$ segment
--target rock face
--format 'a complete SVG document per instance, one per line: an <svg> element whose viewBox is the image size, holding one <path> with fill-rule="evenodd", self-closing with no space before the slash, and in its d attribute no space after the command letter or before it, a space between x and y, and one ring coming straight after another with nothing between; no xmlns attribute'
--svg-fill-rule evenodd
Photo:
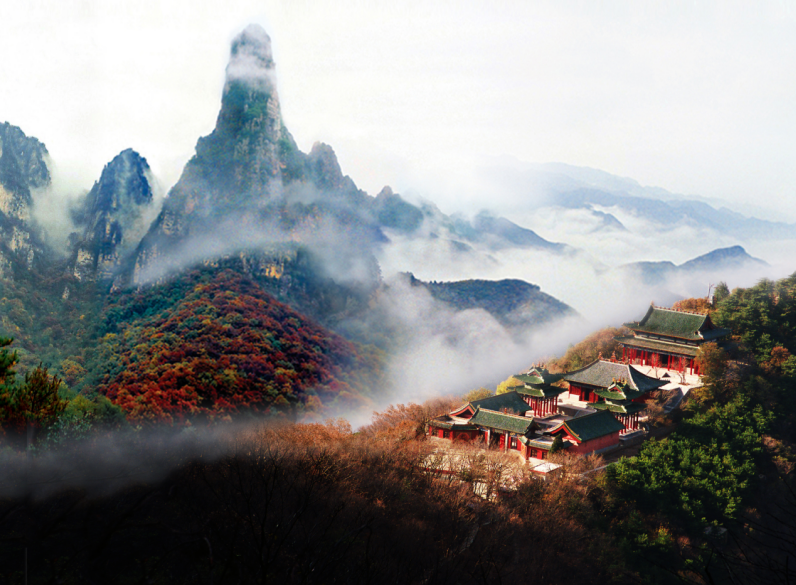
<svg viewBox="0 0 796 585"><path fill-rule="evenodd" d="M282 172L289 169L280 155L289 150L297 151L295 144L282 123L274 76L274 69L269 36L258 26L249 26L233 41L220 110L214 131L209 135L198 140L194 157L187 164L179 181L174 187L150 235L149 246L162 247L160 240L190 235L233 211L239 212L250 211L276 197L281 191Z"/></svg>
<svg viewBox="0 0 796 585"><path fill-rule="evenodd" d="M31 190L47 187L50 182L50 175L46 161L48 154L44 145L35 138L27 137L19 128L3 122L0 126L0 276L8 278L13 277L14 266L30 270L42 256L44 249L43 241L31 219L33 202Z"/></svg>
<svg viewBox="0 0 796 585"><path fill-rule="evenodd" d="M154 205L151 174L147 161L133 150L129 149L119 154L104 168L100 178L94 185L81 206L74 214L77 225L83 228L75 247L69 271L79 280L110 280L117 274L124 258L135 249L152 221Z"/></svg>
<svg viewBox="0 0 796 585"><path fill-rule="evenodd" d="M373 198L358 190L351 179L343 175L333 150L328 145L316 144L308 155L301 152L282 121L276 85L270 38L259 26L251 25L235 38L232 44L220 109L215 128L211 134L198 140L195 153L165 201L163 208L139 247L130 278L135 285L159 280L168 274L194 264L249 251L257 254L270 245L282 242L298 242L314 248L320 254L329 253L331 241L352 252L357 258L349 265L330 267L328 276L367 265L365 279L378 280L378 266L371 252L371 244L384 239L369 210Z"/></svg>

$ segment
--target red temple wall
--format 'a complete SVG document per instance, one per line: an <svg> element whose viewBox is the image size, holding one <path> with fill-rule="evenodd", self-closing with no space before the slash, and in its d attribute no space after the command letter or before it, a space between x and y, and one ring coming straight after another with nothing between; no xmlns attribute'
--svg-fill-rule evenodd
<svg viewBox="0 0 796 585"><path fill-rule="evenodd" d="M478 434L478 430L473 430L469 431L455 431L455 440L465 441L469 442L476 439Z"/></svg>
<svg viewBox="0 0 796 585"><path fill-rule="evenodd" d="M616 431L615 433L584 442L572 447L570 451L580 454L585 454L600 449L615 445L619 443L619 431Z"/></svg>

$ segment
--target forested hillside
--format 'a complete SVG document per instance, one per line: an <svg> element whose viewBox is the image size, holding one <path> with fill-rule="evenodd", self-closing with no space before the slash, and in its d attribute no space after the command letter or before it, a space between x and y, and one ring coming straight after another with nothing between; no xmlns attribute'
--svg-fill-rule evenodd
<svg viewBox="0 0 796 585"><path fill-rule="evenodd" d="M103 314L98 343L90 368L91 376L82 383L106 396L125 410L131 419L163 422L230 415L243 412L262 413L281 411L295 416L308 411L323 414L329 405L354 410L368 402L374 387L379 387L382 357L376 350L366 350L326 330L267 295L255 282L230 270L195 270L168 284L115 296Z"/></svg>

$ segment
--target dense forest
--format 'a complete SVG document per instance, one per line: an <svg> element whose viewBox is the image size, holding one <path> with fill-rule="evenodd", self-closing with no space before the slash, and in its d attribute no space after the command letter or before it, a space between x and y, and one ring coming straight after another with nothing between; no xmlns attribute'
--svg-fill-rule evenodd
<svg viewBox="0 0 796 585"><path fill-rule="evenodd" d="M2 452L5 473L0 488L0 574L6 583L23 583L26 554L29 583L138 582L201 583L297 582L306 583L529 583L788 583L796 580L796 468L794 386L796 382L796 275L731 291L721 284L712 303L686 299L681 307L710 311L715 324L733 329L733 343L724 350L708 343L698 356L706 372L703 386L665 422L676 428L667 438L645 442L638 454L603 468L601 458L557 455L568 471L544 483L519 473L503 455L476 448L463 452L463 467L454 473L433 473L436 459L423 431L425 420L451 408L460 398L438 399L423 405L395 405L374 414L373 423L355 432L344 422L236 426L218 419L206 441L199 430L157 435L114 415L114 405L104 398L83 407L105 423L67 440L57 422L80 397L57 394L59 381L40 369L20 380L13 373L12 345L3 347L2 421L7 436L35 426L37 443L27 451L9 446ZM259 350L234 352L237 375L250 376L250 357L268 345L267 340L202 328L200 315L214 313L218 326L233 329L249 317L245 308L259 299L242 281L232 296L219 291L200 303L190 294L198 287L214 287L212 274L199 275L174 294L193 316L171 320L144 291L125 298L111 308L107 336L124 337L125 368L109 362L101 384L111 398L138 379L162 376L159 364L191 364L198 357L169 344L169 334L185 320L196 319L195 336L212 335L222 344L249 339ZM614 351L604 331L574 346L559 362L574 363ZM343 343L318 346L315 364L328 352L348 352L351 360L363 359ZM143 339L163 346L143 361L134 350ZM313 335L309 325L298 322L286 326L285 337ZM37 419L26 396L50 396ZM204 390L224 392L237 386L208 378ZM473 494L475 484L498 497L485 499ZM113 444L118 458L97 456ZM312 368L293 370L299 382ZM80 480L91 469L93 482ZM129 365L136 377L123 377Z"/></svg>
<svg viewBox="0 0 796 585"><path fill-rule="evenodd" d="M1 331L14 341L10 346L16 367L25 375L40 364L60 379L59 394L81 398L78 402L110 401L132 424L163 423L182 425L222 418L267 414L294 419L306 413L324 414L330 408L350 410L369 406L373 388L380 388L385 355L374 346L352 343L271 297L258 282L239 270L216 265L197 268L158 285L109 294L90 283L81 287L63 278L36 288L33 278L2 282L0 286ZM70 295L61 294L68 283Z"/></svg>

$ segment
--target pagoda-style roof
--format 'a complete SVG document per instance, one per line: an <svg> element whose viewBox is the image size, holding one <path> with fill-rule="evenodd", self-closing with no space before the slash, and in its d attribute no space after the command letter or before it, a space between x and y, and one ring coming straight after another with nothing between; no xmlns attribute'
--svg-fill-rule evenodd
<svg viewBox="0 0 796 585"><path fill-rule="evenodd" d="M505 393L470 402L469 404L476 409L486 409L496 411L510 410L518 414L522 414L531 409L531 408L519 395L515 390Z"/></svg>
<svg viewBox="0 0 796 585"><path fill-rule="evenodd" d="M534 367L526 373L512 376L528 385L547 385L552 384L558 381L562 378L563 374L551 374L546 368L540 367Z"/></svg>
<svg viewBox="0 0 796 585"><path fill-rule="evenodd" d="M639 403L627 401L621 402L603 402L591 404L590 406L598 410L606 410L613 413L624 414L635 414L644 410L647 406L643 403Z"/></svg>
<svg viewBox="0 0 796 585"><path fill-rule="evenodd" d="M623 381L633 390L643 393L655 390L665 385L667 382L645 375L631 365L603 360L597 360L582 368L565 374L563 379L570 383L580 383L607 389L618 381Z"/></svg>
<svg viewBox="0 0 796 585"><path fill-rule="evenodd" d="M523 435L527 433L533 426L533 418L499 412L488 409L480 408L472 418L470 424Z"/></svg>
<svg viewBox="0 0 796 585"><path fill-rule="evenodd" d="M598 412L564 421L560 425L548 432L552 434L565 430L568 434L572 436L579 442L584 442L624 430L625 426L615 418L609 410L599 410Z"/></svg>
<svg viewBox="0 0 796 585"><path fill-rule="evenodd" d="M676 343L659 340L653 340L645 337L637 336L617 336L614 339L623 346L634 348L638 348L643 350L692 358L696 357L698 350L698 346L691 346L680 343Z"/></svg>
<svg viewBox="0 0 796 585"><path fill-rule="evenodd" d="M453 420L446 414L428 421L430 425L441 428L451 430L459 430L464 431L477 430L477 428L471 424L458 422Z"/></svg>
<svg viewBox="0 0 796 585"><path fill-rule="evenodd" d="M514 390L519 394L529 396L536 398L550 398L555 397L567 391L566 388L548 385L539 385L535 386L526 384L525 386L519 387L515 387Z"/></svg>
<svg viewBox="0 0 796 585"><path fill-rule="evenodd" d="M657 335L693 341L708 341L717 339L730 334L732 330L714 327L709 315L656 307L652 304L641 321L623 324L629 329L639 334L646 335Z"/></svg>
<svg viewBox="0 0 796 585"><path fill-rule="evenodd" d="M604 389L596 390L595 394L609 401L631 401L644 395L647 392L641 392L633 389L625 382L621 381L612 383L608 388Z"/></svg>
<svg viewBox="0 0 796 585"><path fill-rule="evenodd" d="M527 446L548 451L552 448L554 439L549 436L535 436L531 437L520 437L520 441ZM562 450L568 448L570 445L565 442L562 446Z"/></svg>

